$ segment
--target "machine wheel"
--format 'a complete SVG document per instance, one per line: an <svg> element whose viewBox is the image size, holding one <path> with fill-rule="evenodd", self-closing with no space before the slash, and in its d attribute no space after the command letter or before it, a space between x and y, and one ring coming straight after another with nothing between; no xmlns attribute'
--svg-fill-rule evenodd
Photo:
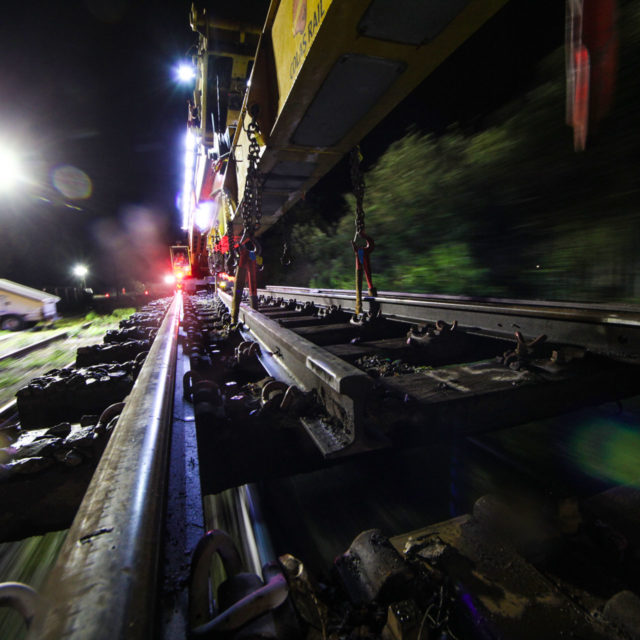
<svg viewBox="0 0 640 640"><path fill-rule="evenodd" d="M17 331L21 329L24 325L24 321L20 316L14 315L3 316L0 320L0 329L7 331Z"/></svg>

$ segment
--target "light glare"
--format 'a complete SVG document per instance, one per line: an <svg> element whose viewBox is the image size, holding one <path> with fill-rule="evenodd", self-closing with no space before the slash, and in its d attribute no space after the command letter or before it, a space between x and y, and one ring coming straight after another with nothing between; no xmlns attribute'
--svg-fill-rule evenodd
<svg viewBox="0 0 640 640"><path fill-rule="evenodd" d="M184 179L181 197L181 205L183 217L182 229L187 229L189 225L189 221L192 204L193 187L194 175L195 161L196 139L191 130L188 130L185 137Z"/></svg>
<svg viewBox="0 0 640 640"><path fill-rule="evenodd" d="M177 73L178 80L181 82L189 82L195 78L195 70L193 65L187 63L183 63L178 66Z"/></svg>
<svg viewBox="0 0 640 640"><path fill-rule="evenodd" d="M22 173L19 160L16 154L10 149L6 147L0 146L0 191L8 190L13 187L18 181L22 179Z"/></svg>
<svg viewBox="0 0 640 640"><path fill-rule="evenodd" d="M80 278L84 278L88 273L88 269L86 266L82 265L76 265L73 269L73 274L78 277Z"/></svg>
<svg viewBox="0 0 640 640"><path fill-rule="evenodd" d="M201 232L205 232L211 229L213 222L216 205L213 201L206 201L198 205L194 213L194 223Z"/></svg>

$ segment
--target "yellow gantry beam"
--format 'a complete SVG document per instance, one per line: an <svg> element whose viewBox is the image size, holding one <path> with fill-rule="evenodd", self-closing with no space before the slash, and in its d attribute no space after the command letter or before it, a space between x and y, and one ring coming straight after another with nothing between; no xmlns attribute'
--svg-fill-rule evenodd
<svg viewBox="0 0 640 640"><path fill-rule="evenodd" d="M244 130L248 122L247 109L256 104L259 108L258 119L263 138L259 168L265 177L263 197L263 219L260 233L265 231L401 101L471 35L503 6L508 0L434 0L422 3L403 0L273 0L261 35L251 80L240 118L244 126L237 129L234 141L236 150L225 179L225 188L241 203L247 166L246 157L248 142Z"/></svg>

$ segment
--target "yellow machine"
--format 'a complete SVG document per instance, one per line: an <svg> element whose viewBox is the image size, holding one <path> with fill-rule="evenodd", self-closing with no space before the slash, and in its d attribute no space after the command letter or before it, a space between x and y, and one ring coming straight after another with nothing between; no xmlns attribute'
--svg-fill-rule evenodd
<svg viewBox="0 0 640 640"><path fill-rule="evenodd" d="M259 148L258 170L262 180L260 201L261 217L254 235L264 233L386 115L468 37L505 4L507 0L443 0L421 3L403 0L272 0L262 24L217 20L215 14L193 6L190 17L192 29L198 33L196 86L189 112L183 197L183 227L188 231L193 274L197 279L222 269L214 254L226 251L221 239L227 235L235 245L242 231L241 214L247 173L250 142L247 132L254 114Z"/></svg>

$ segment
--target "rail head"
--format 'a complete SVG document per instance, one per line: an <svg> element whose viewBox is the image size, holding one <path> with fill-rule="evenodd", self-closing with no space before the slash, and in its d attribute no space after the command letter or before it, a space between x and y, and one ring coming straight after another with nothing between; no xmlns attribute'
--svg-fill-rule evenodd
<svg viewBox="0 0 640 640"><path fill-rule="evenodd" d="M164 503L166 468L175 376L178 323L182 302L179 293L172 302L100 462L59 555L42 591L42 604L35 617L27 638L42 640L66 639L153 638L161 525Z"/></svg>

